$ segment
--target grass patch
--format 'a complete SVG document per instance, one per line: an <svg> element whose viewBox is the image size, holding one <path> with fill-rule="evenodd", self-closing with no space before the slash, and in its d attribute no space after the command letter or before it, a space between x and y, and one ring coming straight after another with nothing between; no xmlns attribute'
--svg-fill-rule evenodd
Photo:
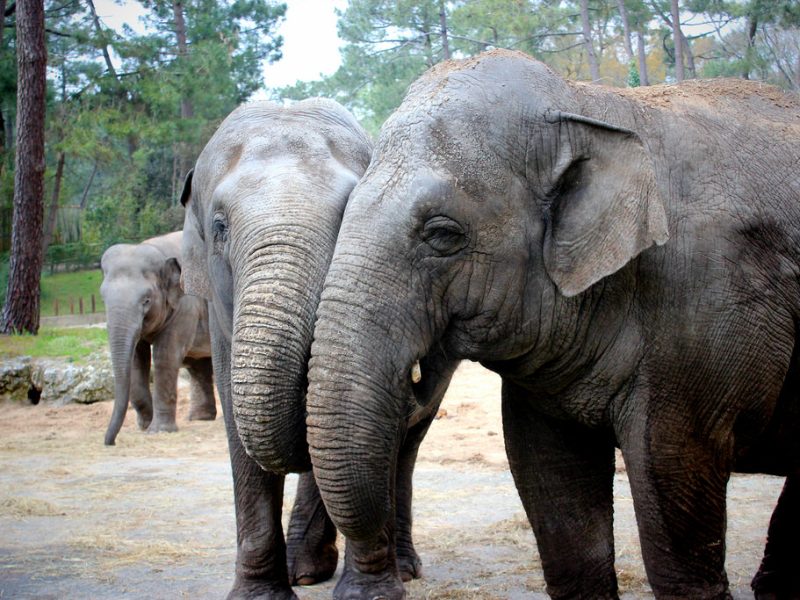
<svg viewBox="0 0 800 600"><path fill-rule="evenodd" d="M79 299L83 298L84 313L89 313L91 309L91 296L95 295L95 312L104 312L105 308L99 289L102 282L102 272L98 269L91 269L82 271L59 273L48 275L43 274L41 281L41 316L55 316L54 306L57 299L59 306L59 315L70 315L70 301L72 301L75 315L79 313Z"/></svg>
<svg viewBox="0 0 800 600"><path fill-rule="evenodd" d="M6 357L26 355L37 357L51 357L66 358L78 361L106 348L108 344L107 333L104 328L55 328L41 327L37 336L26 334L0 336L0 357Z"/></svg>

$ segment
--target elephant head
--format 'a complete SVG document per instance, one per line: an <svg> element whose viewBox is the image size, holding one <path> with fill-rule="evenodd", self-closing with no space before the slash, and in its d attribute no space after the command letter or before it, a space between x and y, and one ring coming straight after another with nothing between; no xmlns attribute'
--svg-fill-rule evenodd
<svg viewBox="0 0 800 600"><path fill-rule="evenodd" d="M314 470L323 498L336 525L350 538L367 539L378 533L391 509L391 467L403 433L403 421L415 406L408 400L426 380L425 360L433 354L497 364L521 361L532 370L547 362L554 349L565 342L556 334L558 320L568 319L578 309L583 292L617 271L648 247L667 240L666 213L655 184L653 166L634 132L579 114L579 91L541 64L519 53L496 51L467 61L446 63L433 68L412 86L403 102L382 129L372 163L348 203L319 306L309 370L308 437ZM412 371L422 361L421 382L412 381Z"/></svg>
<svg viewBox="0 0 800 600"><path fill-rule="evenodd" d="M231 356L215 360L230 360L230 381L234 421L246 452L264 469L278 474L310 468L305 432L305 406L306 374L316 308L347 198L370 160L371 144L367 135L348 112L335 102L312 98L285 108L266 102L249 103L237 109L221 125L198 158L194 171L187 179L182 201L186 209L184 229L184 284L187 292L207 298L220 334L229 340Z"/></svg>
<svg viewBox="0 0 800 600"><path fill-rule="evenodd" d="M100 290L106 308L108 335L115 382L115 397L112 415L105 437L105 445L113 445L124 420L130 398L131 372L135 349L140 340L147 340L161 330L180 301L183 294L180 284L181 268L176 256L181 244L181 233L177 232L136 245L128 244L116 244L107 249L100 260L103 278ZM140 414L139 426L144 429L149 425L148 414Z"/></svg>

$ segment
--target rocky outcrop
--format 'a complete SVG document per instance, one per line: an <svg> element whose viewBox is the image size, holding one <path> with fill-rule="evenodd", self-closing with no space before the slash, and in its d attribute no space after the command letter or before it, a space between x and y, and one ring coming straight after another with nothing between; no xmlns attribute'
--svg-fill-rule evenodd
<svg viewBox="0 0 800 600"><path fill-rule="evenodd" d="M74 402L86 404L113 399L114 380L110 362L105 354L98 354L89 358L85 364L77 364L55 359L35 359L24 357L3 360L0 364L0 399L34 403L43 402L56 405L62 405Z"/></svg>

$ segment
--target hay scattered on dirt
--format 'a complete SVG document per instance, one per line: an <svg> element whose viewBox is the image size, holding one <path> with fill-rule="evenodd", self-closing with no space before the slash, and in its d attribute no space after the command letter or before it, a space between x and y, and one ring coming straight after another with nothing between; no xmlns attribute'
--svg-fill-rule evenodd
<svg viewBox="0 0 800 600"><path fill-rule="evenodd" d="M0 516L7 516L17 518L49 516L62 516L66 514L55 505L47 501L33 498L7 496L0 498Z"/></svg>

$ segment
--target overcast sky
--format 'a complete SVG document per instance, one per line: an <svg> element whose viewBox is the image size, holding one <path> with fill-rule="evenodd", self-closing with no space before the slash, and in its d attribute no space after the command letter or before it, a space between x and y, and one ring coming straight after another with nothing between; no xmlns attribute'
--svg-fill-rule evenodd
<svg viewBox="0 0 800 600"><path fill-rule="evenodd" d="M286 19L278 31L284 37L283 58L273 65L265 65L264 74L265 85L269 87L279 87L292 84L298 80L317 80L321 74L332 74L340 64L339 41L337 36L335 8L345 9L348 0L284 0L287 5ZM95 0L98 14L106 25L117 30L121 30L122 24L126 23L136 30L143 30L138 20L144 11L140 4L132 0L125 0L120 5L111 0Z"/></svg>

